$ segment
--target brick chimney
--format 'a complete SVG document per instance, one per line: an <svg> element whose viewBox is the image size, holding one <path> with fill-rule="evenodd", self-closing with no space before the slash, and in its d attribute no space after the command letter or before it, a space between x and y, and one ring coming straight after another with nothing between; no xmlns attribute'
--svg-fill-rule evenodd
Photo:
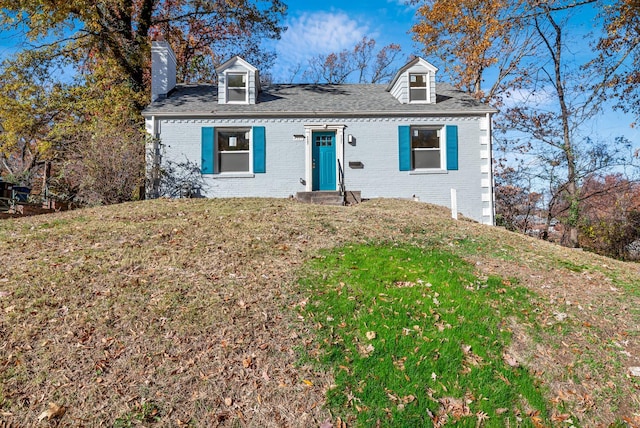
<svg viewBox="0 0 640 428"><path fill-rule="evenodd" d="M152 77L151 102L164 98L166 98L167 94L176 86L176 57L168 42L164 40L160 36L160 40L152 41L151 51L152 67Z"/></svg>

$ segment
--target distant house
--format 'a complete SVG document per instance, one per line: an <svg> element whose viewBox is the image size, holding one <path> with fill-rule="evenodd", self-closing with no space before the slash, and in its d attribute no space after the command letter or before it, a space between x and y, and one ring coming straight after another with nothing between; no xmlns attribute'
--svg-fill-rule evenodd
<svg viewBox="0 0 640 428"><path fill-rule="evenodd" d="M143 112L148 132L155 137L150 162L183 161L187 159L198 164L206 185L202 195L209 197L290 197L308 198L320 192L337 192L352 198L410 198L449 207L457 205L457 211L481 223L494 224L494 205L491 159L491 128L494 109L447 85L436 82L437 69L424 59L415 58L399 70L389 85L363 84L320 85L312 84L278 84L261 87L258 70L240 57L235 57L218 67L218 85L176 85L176 59L167 41L158 41L152 45L152 102Z"/></svg>

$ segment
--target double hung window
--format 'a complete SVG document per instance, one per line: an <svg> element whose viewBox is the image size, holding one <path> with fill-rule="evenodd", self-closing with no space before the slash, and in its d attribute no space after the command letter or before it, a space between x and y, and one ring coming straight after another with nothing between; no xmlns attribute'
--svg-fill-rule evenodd
<svg viewBox="0 0 640 428"><path fill-rule="evenodd" d="M247 81L248 81L246 73L228 73L226 77L227 79L227 102L247 102Z"/></svg>
<svg viewBox="0 0 640 428"><path fill-rule="evenodd" d="M441 139L442 129L433 127L411 127L411 169L417 170L422 169L440 169L442 166L442 160Z"/></svg>
<svg viewBox="0 0 640 428"><path fill-rule="evenodd" d="M264 126L255 126L251 127L226 128L202 127L201 132L201 173L206 174L218 174L222 177L228 172L227 176L244 175L266 172L266 135Z"/></svg>
<svg viewBox="0 0 640 428"><path fill-rule="evenodd" d="M216 162L218 167L216 170L222 173L229 172L250 172L250 130L245 128L237 129L216 129Z"/></svg>
<svg viewBox="0 0 640 428"><path fill-rule="evenodd" d="M428 74L409 74L410 88L410 92L409 94L410 98L410 102L428 102Z"/></svg>

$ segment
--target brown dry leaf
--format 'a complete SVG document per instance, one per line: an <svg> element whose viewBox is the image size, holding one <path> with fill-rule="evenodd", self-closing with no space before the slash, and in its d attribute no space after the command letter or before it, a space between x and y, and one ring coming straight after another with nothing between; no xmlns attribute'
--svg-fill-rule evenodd
<svg viewBox="0 0 640 428"><path fill-rule="evenodd" d="M339 416L336 420L334 427L337 428L347 428L347 426L346 422L342 421L342 420Z"/></svg>
<svg viewBox="0 0 640 428"><path fill-rule="evenodd" d="M333 428L333 424L330 419L327 419L320 424L319 428Z"/></svg>
<svg viewBox="0 0 640 428"><path fill-rule="evenodd" d="M243 359L242 363L244 368L248 368L251 367L252 363L252 359L250 356L244 359Z"/></svg>
<svg viewBox="0 0 640 428"><path fill-rule="evenodd" d="M406 404L410 403L414 401L415 401L416 397L413 395L408 395L403 397L402 396L402 401Z"/></svg>
<svg viewBox="0 0 640 428"><path fill-rule="evenodd" d="M224 404L228 407L230 407L233 403L233 402L232 398L228 397L227 397L225 398L224 399Z"/></svg>
<svg viewBox="0 0 640 428"><path fill-rule="evenodd" d="M542 419L538 416L534 416L530 418L536 428L544 428L544 425Z"/></svg>
<svg viewBox="0 0 640 428"><path fill-rule="evenodd" d="M482 411L476 413L477 422L477 426L481 426L482 423L486 421L490 418L488 414Z"/></svg>
<svg viewBox="0 0 640 428"><path fill-rule="evenodd" d="M509 366L514 367L519 367L520 365L516 358L510 354L505 352L503 354L503 359Z"/></svg>
<svg viewBox="0 0 640 428"><path fill-rule="evenodd" d="M361 357L366 358L368 358L375 350L375 349L372 344L365 345L367 346L358 345L358 351Z"/></svg>
<svg viewBox="0 0 640 428"><path fill-rule="evenodd" d="M376 332L372 331L368 331L367 333L366 331L366 336L368 340L372 340L376 338Z"/></svg>
<svg viewBox="0 0 640 428"><path fill-rule="evenodd" d="M395 360L395 358L393 363L396 368L402 371L406 370L405 369L405 362L407 358L408 357L403 357L401 358L397 360Z"/></svg>
<svg viewBox="0 0 640 428"><path fill-rule="evenodd" d="M452 397L446 397L438 400L441 405L439 414L448 414L452 416L457 419L471 415L470 409L465 400L460 399Z"/></svg>
<svg viewBox="0 0 640 428"><path fill-rule="evenodd" d="M509 409L507 408L499 408L495 410L495 412L498 416L499 415L503 414L509 411Z"/></svg>
<svg viewBox="0 0 640 428"><path fill-rule="evenodd" d="M55 403L50 402L47 409L41 413L38 417L38 423L45 419L50 420L53 418L60 418L65 414L66 410L65 406L60 406Z"/></svg>
<svg viewBox="0 0 640 428"><path fill-rule="evenodd" d="M552 421L557 422L561 422L566 420L570 418L572 416L569 414L553 414L552 417Z"/></svg>
<svg viewBox="0 0 640 428"><path fill-rule="evenodd" d="M302 381L305 385L309 386L313 386L313 382L309 381L310 380L303 379Z"/></svg>
<svg viewBox="0 0 640 428"><path fill-rule="evenodd" d="M412 288L416 286L416 283L408 281L399 281L395 283L396 287L401 288Z"/></svg>

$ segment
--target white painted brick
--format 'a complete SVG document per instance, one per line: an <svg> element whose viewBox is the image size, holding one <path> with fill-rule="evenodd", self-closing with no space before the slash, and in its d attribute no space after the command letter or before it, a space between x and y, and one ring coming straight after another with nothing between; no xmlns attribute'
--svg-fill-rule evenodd
<svg viewBox="0 0 640 428"><path fill-rule="evenodd" d="M345 184L347 189L362 191L362 198L410 198L416 195L420 201L450 207L450 188L456 188L458 197L458 211L464 215L479 221L484 221L483 196L490 185L490 179L486 178L487 159L479 156L479 118L426 118L337 119L316 120L302 119L255 119L251 125L266 127L266 174L255 174L253 178L217 178L205 176L207 187L203 192L210 197L287 197L305 189L299 180L305 177L305 141L293 141L293 134L305 134L305 126L315 123L339 124L347 126L345 134L352 134L356 140L356 146L344 143L345 161ZM459 145L459 170L433 174L412 174L398 169L398 125L431 125L453 124L458 126ZM199 163L201 158L201 127L206 126L220 127L229 126L238 126L243 123L232 119L202 119L197 122L186 120L163 120L161 139L166 151L165 160L182 161L186 158ZM364 169L350 169L348 162L361 161Z"/></svg>

